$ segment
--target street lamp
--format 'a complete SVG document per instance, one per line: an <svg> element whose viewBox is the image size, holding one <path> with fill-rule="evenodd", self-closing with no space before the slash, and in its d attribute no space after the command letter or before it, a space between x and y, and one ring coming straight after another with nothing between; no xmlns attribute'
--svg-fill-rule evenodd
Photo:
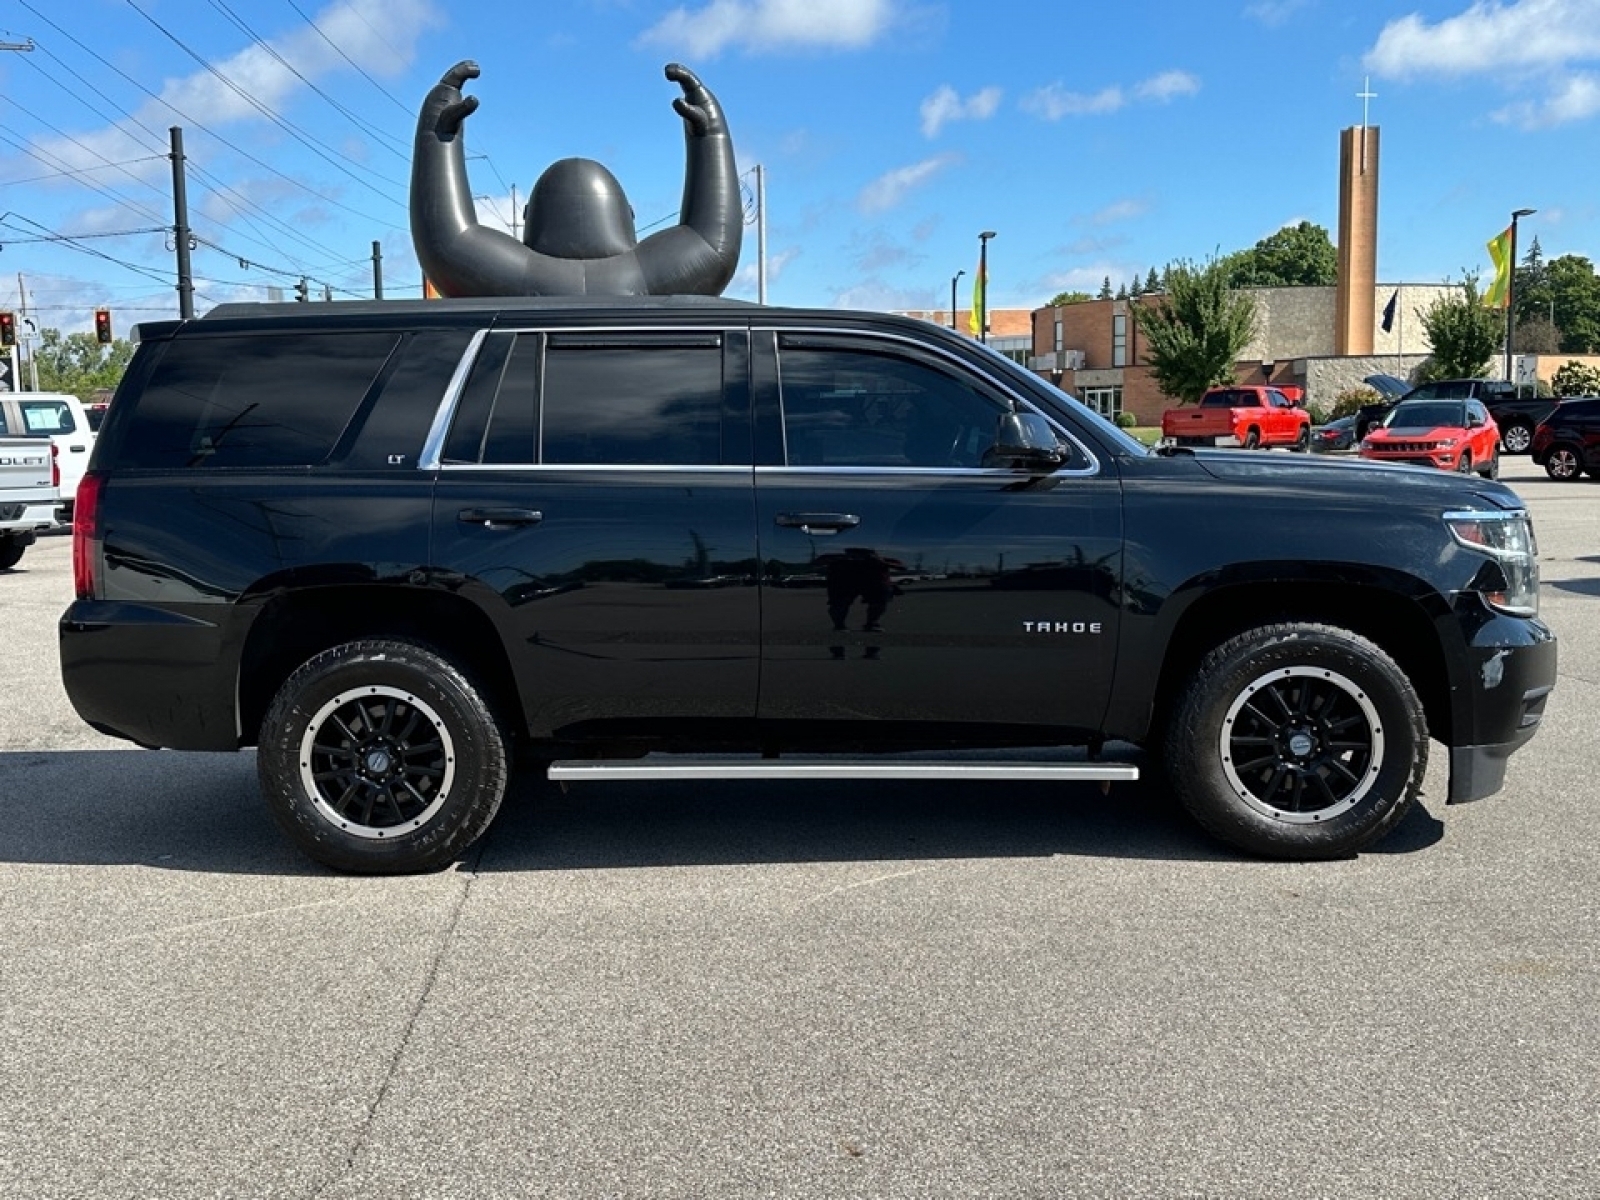
<svg viewBox="0 0 1600 1200"><path fill-rule="evenodd" d="M954 332L957 328L957 281L965 274L964 269L959 269L951 281L951 328Z"/></svg>
<svg viewBox="0 0 1600 1200"><path fill-rule="evenodd" d="M1510 260L1507 282L1506 304L1505 373L1508 382L1514 382L1512 369L1514 314L1514 284L1517 259L1517 224L1521 217L1534 214L1537 210L1529 208L1514 210L1511 216L1509 255Z"/></svg>
<svg viewBox="0 0 1600 1200"><path fill-rule="evenodd" d="M987 254L987 241L997 236L996 231L984 231L979 234L980 246L979 280L981 285L979 293L979 312L976 314L980 341L986 344L989 325L988 320L988 302L987 298L988 286L986 252Z"/></svg>

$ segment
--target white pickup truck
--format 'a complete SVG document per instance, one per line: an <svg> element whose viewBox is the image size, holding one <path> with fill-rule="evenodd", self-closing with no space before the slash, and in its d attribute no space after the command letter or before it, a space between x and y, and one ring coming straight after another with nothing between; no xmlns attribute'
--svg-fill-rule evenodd
<svg viewBox="0 0 1600 1200"><path fill-rule="evenodd" d="M84 406L75 395L64 393L21 392L0 396L0 436L47 438L47 445L54 447L54 459L60 496L60 521L70 524L76 492L85 471L95 440L95 435Z"/></svg>
<svg viewBox="0 0 1600 1200"><path fill-rule="evenodd" d="M54 514L59 504L58 473L50 441L44 439L25 437L0 437L0 571L14 567L38 533L55 525Z"/></svg>

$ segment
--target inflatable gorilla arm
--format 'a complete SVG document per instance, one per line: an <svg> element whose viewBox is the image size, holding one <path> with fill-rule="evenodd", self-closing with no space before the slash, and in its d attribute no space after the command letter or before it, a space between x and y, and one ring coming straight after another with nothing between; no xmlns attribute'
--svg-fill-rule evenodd
<svg viewBox="0 0 1600 1200"><path fill-rule="evenodd" d="M429 280L445 296L614 294L720 294L737 266L744 221L730 135L716 99L688 69L672 63L665 76L681 86L685 95L673 102L685 125L687 164L680 224L637 243L631 208L615 178L600 163L571 158L552 165L533 186L522 241L478 223L466 172L462 125L479 104L476 97L463 97L459 86L480 72L471 61L455 64L428 94L418 120L411 185L411 224L416 254Z"/></svg>

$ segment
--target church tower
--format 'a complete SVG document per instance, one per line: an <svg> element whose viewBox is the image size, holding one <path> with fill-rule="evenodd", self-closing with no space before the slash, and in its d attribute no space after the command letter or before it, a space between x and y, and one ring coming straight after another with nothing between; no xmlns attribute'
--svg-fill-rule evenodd
<svg viewBox="0 0 1600 1200"><path fill-rule="evenodd" d="M1334 351L1336 355L1372 355L1374 346L1379 152L1379 128L1364 124L1341 131L1340 146L1340 192L1337 247L1337 270Z"/></svg>

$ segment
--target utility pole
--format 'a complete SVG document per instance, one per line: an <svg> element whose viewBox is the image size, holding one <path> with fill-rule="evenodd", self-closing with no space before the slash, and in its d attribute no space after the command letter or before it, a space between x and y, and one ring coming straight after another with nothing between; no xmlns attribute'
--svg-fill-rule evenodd
<svg viewBox="0 0 1600 1200"><path fill-rule="evenodd" d="M23 275L20 271L17 276L19 296L19 318L18 341L26 347L32 391L38 392L39 388L36 355L33 343L36 338L36 330L28 315L27 302L27 293ZM17 390L22 391L20 359L17 363Z"/></svg>
<svg viewBox="0 0 1600 1200"><path fill-rule="evenodd" d="M756 164L755 169L758 216L758 303L764 306L767 302L767 225L765 199L764 168L761 164Z"/></svg>
<svg viewBox="0 0 1600 1200"><path fill-rule="evenodd" d="M371 244L372 250L373 273L374 281L374 298L381 301L384 297L383 289L381 243L375 239Z"/></svg>
<svg viewBox="0 0 1600 1200"><path fill-rule="evenodd" d="M176 251L180 318L190 319L194 318L193 285L190 258L191 233L188 225L182 127L170 127L174 207L174 236Z"/></svg>

